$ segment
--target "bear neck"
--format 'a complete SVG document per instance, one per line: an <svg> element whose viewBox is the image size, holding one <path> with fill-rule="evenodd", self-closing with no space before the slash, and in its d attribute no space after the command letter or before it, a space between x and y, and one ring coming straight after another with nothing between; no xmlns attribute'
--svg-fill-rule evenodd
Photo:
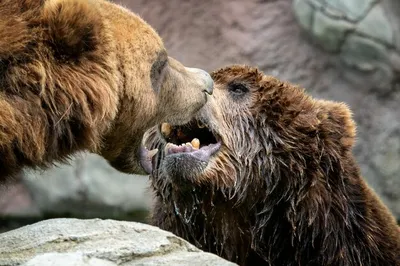
<svg viewBox="0 0 400 266"><path fill-rule="evenodd" d="M279 184L267 186L265 182L247 186L245 194L237 193L235 197L226 190L213 190L206 186L186 191L174 189L170 184L165 186L163 195L157 195L162 212L167 211L167 222L160 224L157 217L153 221L157 225L171 231L189 241L205 251L209 251L242 265L248 264L247 258L256 261L270 262L274 265L292 265L293 261L306 265L324 251L323 260L317 265L343 265L337 254L343 253L357 264L367 261L379 263L379 257L370 250L363 250L363 241L369 241L366 229L371 222L366 214L366 205L361 199L365 198L365 185L360 176L360 172L351 154L346 160L346 168L337 161L331 161L325 176L314 176L315 169L307 169L295 172L284 164L276 168L274 175L252 176L251 180L272 179ZM351 235L360 240L360 246L354 249L353 242L349 244L347 236ZM239 194L242 198L238 199Z"/></svg>

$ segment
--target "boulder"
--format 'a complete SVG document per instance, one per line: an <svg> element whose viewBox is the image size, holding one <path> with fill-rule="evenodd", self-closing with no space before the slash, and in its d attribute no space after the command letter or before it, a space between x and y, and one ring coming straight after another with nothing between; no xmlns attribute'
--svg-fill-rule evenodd
<svg viewBox="0 0 400 266"><path fill-rule="evenodd" d="M357 0L293 0L293 6L294 14L302 28L325 50L339 55L338 57L343 65L360 72L357 78L362 78L361 75L370 76L374 86L379 88L380 93L387 94L392 88L393 81L397 79L398 65L391 59L400 55L400 50L398 44L398 40L400 36L400 31L396 26L400 21L399 19L395 19L396 13L392 12L389 0L382 1L372 0L359 1Z"/></svg>
<svg viewBox="0 0 400 266"><path fill-rule="evenodd" d="M222 266L231 266L236 265L213 254L204 252L178 237L170 233L149 225L133 222L126 222L110 220L92 219L85 220L75 219L50 219L7 232L0 235L0 265L49 266L114 266L153 265Z"/></svg>

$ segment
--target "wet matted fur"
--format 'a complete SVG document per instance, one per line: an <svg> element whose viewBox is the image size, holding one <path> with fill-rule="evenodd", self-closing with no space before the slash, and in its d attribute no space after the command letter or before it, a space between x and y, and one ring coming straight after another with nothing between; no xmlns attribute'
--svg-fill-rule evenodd
<svg viewBox="0 0 400 266"><path fill-rule="evenodd" d="M180 236L206 251L210 251L241 265L320 265L347 266L400 265L400 231L392 214L363 179L352 151L357 131L350 111L346 104L312 98L301 88L266 75L251 67L243 66L229 66L211 73L215 83L214 94L192 123L181 129L191 137L198 137L202 143L202 136L190 135L190 130L195 131L195 124L205 124L221 144L220 149L206 161L197 160L188 153L176 153L166 156L166 140L159 127L149 130L145 136L145 144L150 148L158 148L159 152L153 159L153 169L150 178L155 197L155 203L152 213L151 223Z"/></svg>

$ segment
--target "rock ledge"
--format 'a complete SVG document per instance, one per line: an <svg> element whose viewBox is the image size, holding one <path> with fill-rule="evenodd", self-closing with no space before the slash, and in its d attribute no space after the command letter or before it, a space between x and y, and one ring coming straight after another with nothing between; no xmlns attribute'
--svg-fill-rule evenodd
<svg viewBox="0 0 400 266"><path fill-rule="evenodd" d="M235 265L213 254L203 252L182 239L170 233L149 225L134 222L94 219L85 220L75 219L51 219L13 230L0 235L0 265L48 266L52 265L63 266L111 266L122 265L126 266L135 265L180 265L201 266L212 265L231 266Z"/></svg>

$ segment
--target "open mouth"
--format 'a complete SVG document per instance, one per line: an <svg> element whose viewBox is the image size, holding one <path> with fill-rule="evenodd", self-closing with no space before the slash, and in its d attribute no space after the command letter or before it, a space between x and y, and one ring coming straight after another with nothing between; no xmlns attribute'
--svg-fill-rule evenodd
<svg viewBox="0 0 400 266"><path fill-rule="evenodd" d="M164 150L165 156L176 154L182 154L189 155L199 160L206 162L218 151L221 146L221 143L218 136L214 135L207 125L197 120L193 120L186 125L178 126L173 126L167 123L161 124L160 131L167 142Z"/></svg>

